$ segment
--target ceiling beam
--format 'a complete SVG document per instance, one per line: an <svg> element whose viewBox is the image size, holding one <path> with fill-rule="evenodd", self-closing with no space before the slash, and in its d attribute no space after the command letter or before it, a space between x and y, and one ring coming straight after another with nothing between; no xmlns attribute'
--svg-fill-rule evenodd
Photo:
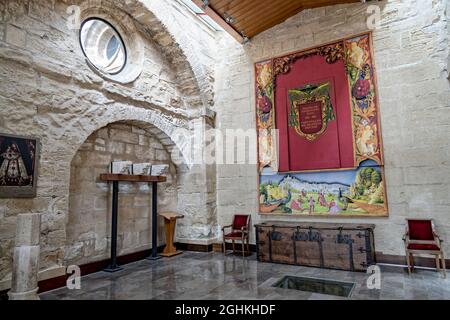
<svg viewBox="0 0 450 320"><path fill-rule="evenodd" d="M217 13L210 7L208 6L205 7L203 1L201 0L190 0L199 7L212 19L219 25L227 32L232 36L240 43L244 43L244 39L242 35L238 32L229 24Z"/></svg>

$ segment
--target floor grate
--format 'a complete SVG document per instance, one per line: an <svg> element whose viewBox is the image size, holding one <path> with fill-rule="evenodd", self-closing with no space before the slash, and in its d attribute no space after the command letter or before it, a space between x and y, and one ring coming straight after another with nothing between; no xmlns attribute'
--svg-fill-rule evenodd
<svg viewBox="0 0 450 320"><path fill-rule="evenodd" d="M303 277L289 276L285 276L271 286L286 289L292 289L302 291L317 293L336 296L346 297L350 297L351 294L356 283L349 282L345 282L315 278Z"/></svg>

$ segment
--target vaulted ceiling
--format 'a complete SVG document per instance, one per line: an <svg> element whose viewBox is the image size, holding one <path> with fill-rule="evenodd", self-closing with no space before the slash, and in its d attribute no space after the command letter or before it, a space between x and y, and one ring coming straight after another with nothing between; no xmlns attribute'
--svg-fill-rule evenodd
<svg viewBox="0 0 450 320"><path fill-rule="evenodd" d="M288 18L302 11L302 10L338 4L361 2L361 0L191 0L196 4L204 9L205 13L211 17L240 42L244 41L244 37L251 38L260 33L284 21Z"/></svg>

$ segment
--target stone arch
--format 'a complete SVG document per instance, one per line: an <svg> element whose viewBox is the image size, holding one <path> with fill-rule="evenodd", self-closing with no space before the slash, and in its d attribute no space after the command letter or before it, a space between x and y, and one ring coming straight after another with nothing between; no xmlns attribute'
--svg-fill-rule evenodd
<svg viewBox="0 0 450 320"><path fill-rule="evenodd" d="M170 31L166 24L160 19L161 15L156 10L164 10L164 8L152 5L151 2L136 0L125 1L105 0L81 0L78 3L81 8L93 8L97 7L104 11L109 11L120 10L129 15L137 22L137 26L140 31L154 41L174 69L177 75L178 86L181 88L186 97L186 102L193 108L200 108L200 110L213 104L213 86L205 69L199 62L192 50L185 41L175 34L174 30Z"/></svg>
<svg viewBox="0 0 450 320"><path fill-rule="evenodd" d="M165 211L176 211L178 204L178 177L183 174L183 164L176 164L171 159L172 149L177 148L175 143L162 131L148 122L133 120L126 121L122 120L110 123L92 132L76 153L71 162L66 227L66 234L64 254L64 262L71 264L81 264L108 258L109 254L110 218L110 184L98 181L98 177L101 173L106 172L111 160L130 160L134 162L150 162L158 164L165 163L170 166L166 182L159 184L158 193L158 209ZM119 254L124 254L147 250L150 243L151 227L151 189L148 184L126 183L121 183L119 201L119 231L118 244ZM164 241L162 223L158 229L159 245Z"/></svg>
<svg viewBox="0 0 450 320"><path fill-rule="evenodd" d="M169 115L156 110L148 110L137 107L123 106L119 104L113 105L102 107L100 111L97 106L93 111L89 121L85 123L81 123L78 121L73 122L71 127L66 129L66 134L71 136L73 143L71 146L71 150L68 156L69 164L77 151L87 138L94 132L111 123L122 122L128 122L136 124L147 129L152 132L158 132L159 137L164 141L165 145L168 149L177 151L181 155L185 144L176 130L184 130L188 131L186 120ZM182 158L176 163L187 163ZM174 156L177 152L173 152Z"/></svg>
<svg viewBox="0 0 450 320"><path fill-rule="evenodd" d="M183 144L181 140L176 141L171 138L176 129L182 128L186 130L187 122L181 118L172 117L158 110L150 110L117 103L112 105L102 106L94 106L87 112L68 123L63 132L50 130L42 137L41 141L44 151L42 160L46 163L45 168L47 182L44 189L38 187L38 193L43 192L38 197L42 198L46 208L42 208L42 223L41 250L42 254L41 265L50 268L64 263L64 250L67 237L66 226L69 214L70 169L72 161L78 150L90 135L111 123L126 122L140 126L152 133L156 133L163 142L164 147L174 155L181 149L177 146ZM176 170L177 174L183 172L189 174L187 166L182 164L184 160L182 158ZM52 171L47 173L48 169Z"/></svg>
<svg viewBox="0 0 450 320"><path fill-rule="evenodd" d="M140 0L152 13L159 21L158 25L153 25L153 38L165 49L175 53L174 54L178 61L182 56L190 66L197 80L202 95L203 101L206 106L212 106L214 102L213 73L201 59L198 59L198 53L210 49L206 46L202 46L188 37L185 31L180 25L172 22L175 20L170 14L174 12L172 1L154 1ZM171 35L172 41L170 41L163 35L168 32ZM144 24L148 23L147 18L141 18ZM184 8L180 7L175 11L183 11ZM139 16L137 19L141 21Z"/></svg>

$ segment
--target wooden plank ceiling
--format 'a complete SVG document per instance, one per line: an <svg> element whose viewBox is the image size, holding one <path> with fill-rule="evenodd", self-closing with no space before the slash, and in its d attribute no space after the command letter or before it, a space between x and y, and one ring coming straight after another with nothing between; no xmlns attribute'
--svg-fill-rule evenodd
<svg viewBox="0 0 450 320"><path fill-rule="evenodd" d="M243 35L250 39L256 35L282 22L303 10L308 9L339 4L361 2L361 0L207 0L193 0L193 2L202 7L206 13L235 37L238 41L243 42ZM204 6L208 3L208 7Z"/></svg>

